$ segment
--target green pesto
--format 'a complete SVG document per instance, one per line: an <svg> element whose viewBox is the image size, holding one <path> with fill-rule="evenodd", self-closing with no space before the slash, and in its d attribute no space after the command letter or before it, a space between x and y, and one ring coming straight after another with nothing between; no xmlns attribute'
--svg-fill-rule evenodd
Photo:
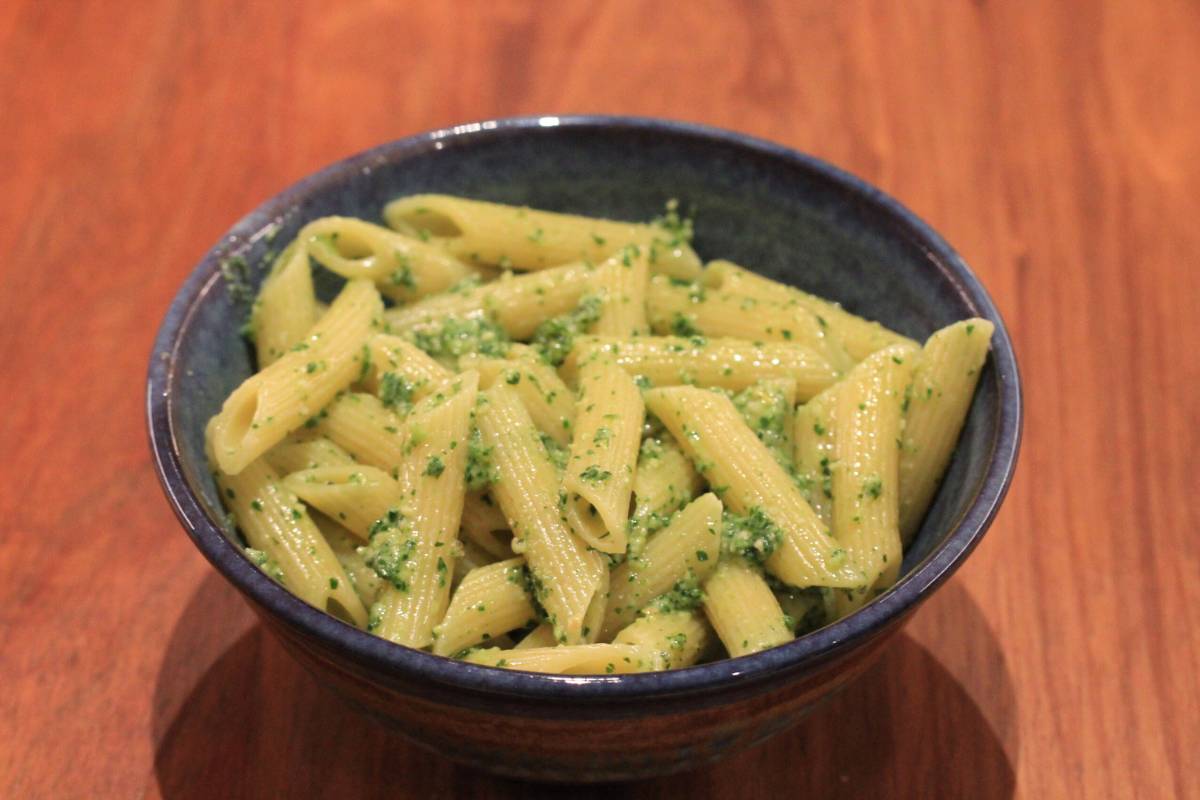
<svg viewBox="0 0 1200 800"><path fill-rule="evenodd" d="M454 360L463 355L474 354L500 358L507 356L510 342L506 332L493 321L480 318L463 318L456 316L448 316L437 325L412 331L409 335L410 340L418 347L435 358Z"/></svg>
<svg viewBox="0 0 1200 800"><path fill-rule="evenodd" d="M385 406L405 416L411 410L413 397L417 384L410 381L404 376L397 372L388 371L381 376L378 393L379 398Z"/></svg>
<svg viewBox="0 0 1200 800"><path fill-rule="evenodd" d="M665 613L694 610L703 604L705 595L694 574L689 571L688 575L674 583L671 589L647 603L647 609L652 609Z"/></svg>
<svg viewBox="0 0 1200 800"><path fill-rule="evenodd" d="M492 458L492 448L483 444L478 428L472 428L468 446L468 452L466 470L466 485L470 491L481 491L499 480L498 470Z"/></svg>
<svg viewBox="0 0 1200 800"><path fill-rule="evenodd" d="M535 330L531 344L545 361L554 366L561 365L573 347L575 338L584 333L599 319L602 307L602 301L598 295L588 295L580 300L576 308L567 314L544 321Z"/></svg>
<svg viewBox="0 0 1200 800"><path fill-rule="evenodd" d="M723 551L743 558L750 563L761 565L772 555L782 541L784 532L758 507L753 507L747 515L738 515L728 512L723 513L721 544Z"/></svg>

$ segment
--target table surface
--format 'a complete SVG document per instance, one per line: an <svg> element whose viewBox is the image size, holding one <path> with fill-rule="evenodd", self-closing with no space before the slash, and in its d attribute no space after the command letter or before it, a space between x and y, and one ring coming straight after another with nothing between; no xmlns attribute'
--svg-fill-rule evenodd
<svg viewBox="0 0 1200 800"><path fill-rule="evenodd" d="M259 201L329 161L406 134L468 120L529 113L612 112L680 118L741 130L817 154L880 185L945 233L987 284L1014 335L1027 392L1024 448L1014 488L984 543L864 679L796 729L709 770L604 791L632 797L820 796L1123 797L1200 796L1200 771L1185 762L1200 751L1200 558L1196 555L1200 341L1200 4L1183 2L1128 3L651 3L277 3L147 1L128 14L105 2L0 3L0 186L0 352L5 356L0 511L0 797L251 796L515 796L571 792L500 781L453 766L350 714L294 665L182 535L154 477L143 421L144 376L153 334L172 295L207 247Z"/></svg>

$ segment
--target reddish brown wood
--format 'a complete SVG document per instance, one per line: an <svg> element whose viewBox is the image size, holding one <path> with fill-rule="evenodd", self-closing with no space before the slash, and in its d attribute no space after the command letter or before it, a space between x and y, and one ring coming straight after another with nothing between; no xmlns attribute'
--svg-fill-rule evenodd
<svg viewBox="0 0 1200 800"><path fill-rule="evenodd" d="M1196 546L1200 346L1200 6L1186 2L646 3L248 3L151 0L123 10L113 3L12 0L0 5L0 352L5 356L0 497L0 797L243 796L524 796L530 788L462 771L351 715L295 667L185 540L157 488L142 428L143 376L153 333L176 287L210 242L260 200L330 160L408 133L470 119L534 112L602 111L678 117L744 130L829 158L892 192L947 234L990 287L1015 335L1029 397L1023 464L1006 507L980 550L863 680L795 730L718 768L618 790L629 797L715 796L1200 796L1200 774L1190 762L1200 749L1200 566Z"/></svg>

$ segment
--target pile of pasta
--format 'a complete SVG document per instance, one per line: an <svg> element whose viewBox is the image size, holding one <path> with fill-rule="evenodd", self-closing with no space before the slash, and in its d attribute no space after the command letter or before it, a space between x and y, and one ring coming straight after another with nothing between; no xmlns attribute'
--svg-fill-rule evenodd
<svg viewBox="0 0 1200 800"><path fill-rule="evenodd" d="M208 453L219 492L255 563L300 599L393 642L484 665L542 672L602 674L669 669L776 647L854 611L892 585L955 447L989 348L992 323L972 318L939 330L922 345L831 303L723 260L702 264L690 245L691 225L674 206L649 225L610 221L435 195L398 198L384 209L385 226L342 216L313 220L275 260L253 305L249 327L260 369L234 391L206 429ZM347 279L328 308L313 294L313 262Z"/></svg>

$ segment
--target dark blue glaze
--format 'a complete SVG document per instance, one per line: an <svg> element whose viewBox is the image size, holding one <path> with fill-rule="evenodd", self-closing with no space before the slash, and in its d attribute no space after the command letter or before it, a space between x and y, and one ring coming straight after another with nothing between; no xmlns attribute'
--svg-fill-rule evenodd
<svg viewBox="0 0 1200 800"><path fill-rule="evenodd" d="M926 224L881 191L817 159L747 136L690 124L626 117L544 117L501 120L428 133L381 146L329 167L282 192L241 220L200 262L168 309L151 357L147 399L151 444L163 486L189 537L307 666L350 701L427 744L454 743L452 755L477 765L521 775L564 778L558 764L582 780L656 774L711 760L791 725L807 707L861 669L889 633L961 563L990 525L1015 470L1021 427L1021 390L1011 341L992 300L959 256ZM264 253L288 241L305 221L331 213L378 220L387 200L414 192L439 192L619 219L645 220L659 214L672 196L696 215L696 248L703 258L726 258L824 296L919 340L941 326L972 315L995 322L992 349L961 442L933 508L905 558L903 576L892 589L850 617L781 647L757 654L676 671L622 676L545 676L473 666L393 645L327 616L288 594L250 563L219 527L222 511L203 456L202 427L251 369L250 352L236 334L246 309L231 298L218 269L222 260L239 255L252 265L253 284L262 279ZM564 736L574 724L624 721L652 736L656 716L696 728L695 740L626 755L563 752L561 742L516 752L477 732L482 718L499 726L537 719L537 735ZM741 714L767 697L779 711L767 709ZM451 708L453 723L433 718Z"/></svg>

